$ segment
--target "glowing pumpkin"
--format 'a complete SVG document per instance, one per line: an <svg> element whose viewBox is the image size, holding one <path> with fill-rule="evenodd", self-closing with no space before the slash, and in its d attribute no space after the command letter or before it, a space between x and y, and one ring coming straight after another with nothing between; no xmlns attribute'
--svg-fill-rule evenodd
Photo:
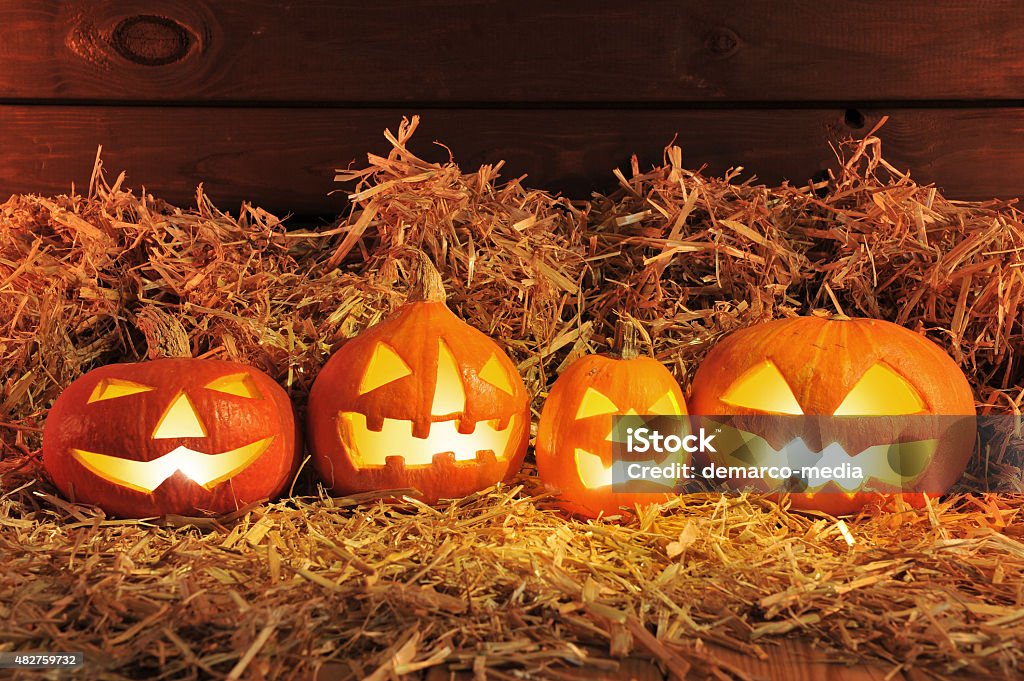
<svg viewBox="0 0 1024 681"><path fill-rule="evenodd" d="M973 451L975 426L973 418L949 418L975 415L973 395L965 375L945 351L922 335L886 321L835 316L790 318L755 325L729 335L711 350L694 377L688 406L698 415L739 415L718 433L716 463L725 466L767 466L788 464L795 469L815 469L814 479L764 480L761 489L790 487L793 507L841 514L856 512L867 503L885 501L888 493L907 492L919 499L921 492L942 493L960 478ZM862 481L848 475L819 477L817 472L849 470L856 466L862 473ZM794 418L769 418L765 415L788 415Z"/></svg>
<svg viewBox="0 0 1024 681"><path fill-rule="evenodd" d="M585 355L574 362L555 381L541 411L535 447L538 475L542 482L557 493L559 505L568 512L587 517L619 514L622 508L664 502L667 497L665 491L635 492L618 492L613 489L613 416L640 415L678 416L686 414L686 405L679 384L662 364L653 358L637 356L632 327L624 325L621 355ZM680 458L679 464L689 463L689 458Z"/></svg>
<svg viewBox="0 0 1024 681"><path fill-rule="evenodd" d="M228 361L189 359L164 359L131 364L114 364L94 369L73 382L62 392L47 415L43 435L43 465L56 486L71 501L95 504L115 517L146 517L173 514L191 515L203 511L222 513L282 493L297 469L299 442L291 404L284 390L261 370Z"/></svg>
<svg viewBox="0 0 1024 681"><path fill-rule="evenodd" d="M308 422L314 465L328 486L341 494L404 488L416 488L425 502L468 495L514 475L520 468L528 444L530 421L528 393L513 363L493 340L456 317L447 307L441 278L431 264L424 262L419 290L393 316L351 339L333 355L316 378L309 399Z"/></svg>

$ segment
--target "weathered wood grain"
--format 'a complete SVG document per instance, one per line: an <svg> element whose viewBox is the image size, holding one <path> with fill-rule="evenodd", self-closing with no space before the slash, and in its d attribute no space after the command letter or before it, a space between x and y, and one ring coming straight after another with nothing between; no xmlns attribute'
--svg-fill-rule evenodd
<svg viewBox="0 0 1024 681"><path fill-rule="evenodd" d="M385 103L605 103L877 101L1020 99L1024 86L1024 5L1014 1L929 0L820 2L799 0L781 5L770 0L648 0L632 3L597 3L581 0L504 2L439 0L400 2L232 0L13 0L0 4L0 100L82 100Z"/></svg>
<svg viewBox="0 0 1024 681"><path fill-rule="evenodd" d="M717 659L749 674L752 678L770 681L904 681L908 678L901 672L874 660L857 662L853 664L841 662L831 655L817 648L809 641L798 639L788 639L764 645L768 658L761 660L717 646L711 646L712 655Z"/></svg>
<svg viewBox="0 0 1024 681"><path fill-rule="evenodd" d="M245 108L0 106L4 161L0 165L0 199L14 192L65 193L73 182L82 190L87 184L98 145L103 145L105 166L112 173L127 170L129 186L145 185L150 192L173 201L189 203L199 182L225 208L247 198L275 211L312 215L336 214L347 205L333 182L334 169L388 150L381 131L396 128L403 112L396 110ZM787 179L801 183L836 162L830 141L863 132L876 121L881 112L864 111L864 128L851 130L841 110L583 111L436 110L427 112L411 149L434 161L448 157L432 140L444 141L465 169L505 159L505 177L529 174L528 185L558 190L578 198L614 188L613 168L628 170L630 154L637 153L644 169L661 162L662 149L677 133L687 167L709 164L709 172L718 173L737 164L769 183ZM895 110L881 133L887 158L898 167L912 169L914 178L938 183L950 196L967 199L1024 196L1024 152L1019 143L1024 124L1024 109Z"/></svg>
<svg viewBox="0 0 1024 681"><path fill-rule="evenodd" d="M229 206L247 198L273 210L319 215L340 212L347 203L342 195L326 196L334 188L334 169L365 158L366 152L387 152L383 128L396 129L402 113L386 110L82 107L0 107L0 128L7 131L0 173L0 194L31 191L47 193L67 191L72 180L82 189L87 184L98 144L103 145L105 166L113 173L126 169L129 187L144 184L150 192L176 202L189 201L200 181L219 204ZM464 169L506 159L505 177L529 173L529 184L587 197L592 190L613 188L612 168L628 169L630 154L637 151L648 166L661 160L661 150L678 130L688 164L711 162L719 172L729 163L773 170L773 179L783 175L804 180L832 155L825 141L831 126L840 131L841 115L835 112L614 112L430 111L418 131L411 149L434 161L446 158L446 151L430 143L437 138L449 146Z"/></svg>
<svg viewBox="0 0 1024 681"><path fill-rule="evenodd" d="M807 641L794 639L781 641L765 646L768 656L764 661L714 646L705 649L709 656L720 661L728 670L738 670L759 681L905 681L908 677L900 671L874 661L867 661L856 664L842 664ZM550 679L560 681L675 681L667 676L652 662L640 656L621 659L617 670L588 667L558 669L550 671ZM471 671L450 671L443 667L433 667L422 676L423 681L472 681L476 678ZM687 678L697 681L716 681L723 677L705 673L696 667Z"/></svg>

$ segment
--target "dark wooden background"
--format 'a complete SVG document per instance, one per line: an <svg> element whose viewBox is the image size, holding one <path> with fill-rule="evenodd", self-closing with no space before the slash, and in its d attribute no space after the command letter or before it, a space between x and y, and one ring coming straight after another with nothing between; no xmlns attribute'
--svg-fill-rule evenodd
<svg viewBox="0 0 1024 681"><path fill-rule="evenodd" d="M767 181L804 181L836 161L829 142L868 131L882 114L891 118L881 132L889 160L961 199L1024 195L1024 2L955 0L648 1L605 3L588 0L533 1L275 2L254 0L0 0L0 202L11 192L61 192L86 185L98 144L110 171L127 170L129 184L178 202L189 202L199 182L226 209L247 197L275 211L311 215L334 215L346 205L343 195L331 195L334 169L387 148L380 133L407 113L423 115L414 150L443 159L434 138L449 144L464 167L506 159L507 175L529 173L530 183L580 196L613 187L612 168L626 168L633 152L646 167L660 161L662 147L677 134L688 166L708 164L713 173L737 164Z"/></svg>

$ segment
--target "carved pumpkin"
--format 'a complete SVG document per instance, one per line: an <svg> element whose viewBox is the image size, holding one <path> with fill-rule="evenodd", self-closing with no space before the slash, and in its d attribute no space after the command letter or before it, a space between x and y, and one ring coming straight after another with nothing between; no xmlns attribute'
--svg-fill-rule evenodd
<svg viewBox="0 0 1024 681"><path fill-rule="evenodd" d="M329 359L316 379L309 398L308 421L314 464L327 486L342 494L414 487L426 503L470 494L516 474L522 464L529 438L530 417L528 393L512 361L493 340L456 317L447 307L441 278L430 263L424 261L419 289L393 316L349 340Z"/></svg>
<svg viewBox="0 0 1024 681"><path fill-rule="evenodd" d="M621 508L663 502L668 498L665 491L623 492L613 490L613 416L640 415L679 416L687 413L683 394L678 383L664 366L654 358L637 356L633 326L621 325L622 347L620 355L586 355L576 360L555 381L541 411L535 447L538 475L542 482L557 493L559 506L570 513L586 517L620 514ZM666 464L677 458L679 464L689 463L688 457L667 456Z"/></svg>
<svg viewBox="0 0 1024 681"><path fill-rule="evenodd" d="M297 469L299 443L291 404L284 390L264 373L252 367L226 361L185 358L108 365L90 371L69 385L60 395L47 415L43 435L43 465L58 489L72 501L94 504L118 517L146 517L173 514L191 515L203 511L219 513L232 511L245 504L281 494Z"/></svg>
<svg viewBox="0 0 1024 681"><path fill-rule="evenodd" d="M792 507L842 514L855 512L869 502L885 502L889 493L907 492L920 502L920 492L940 493L948 489L963 473L973 450L975 434L973 394L964 374L944 350L923 336L886 321L835 316L790 318L755 325L729 335L712 349L693 378L689 403L692 412L703 415L739 415L718 434L716 463L725 466L769 466L789 463L802 470L801 463L815 469L815 479L765 480L754 488L793 488ZM819 470L839 471L845 466L859 468L864 479L816 477Z"/></svg>

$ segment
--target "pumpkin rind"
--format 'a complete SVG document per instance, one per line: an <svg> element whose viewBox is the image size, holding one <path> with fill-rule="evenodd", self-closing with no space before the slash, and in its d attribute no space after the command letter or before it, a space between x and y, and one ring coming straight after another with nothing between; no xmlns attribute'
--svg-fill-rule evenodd
<svg viewBox="0 0 1024 681"><path fill-rule="evenodd" d="M541 411L535 447L538 474L542 482L558 494L558 503L566 512L585 517L620 514L622 508L663 502L671 496L661 492L641 493L614 492L610 485L589 488L580 477L576 463L576 449L580 448L599 456L605 466L612 466L612 442L607 439L612 427L612 415L623 415L631 409L640 415L649 414L648 409L668 393L676 400L679 415L686 414L685 400L678 383L661 363L650 357L623 359L606 355L585 355L574 362L555 381ZM615 414L576 419L588 389L595 390L615 404Z"/></svg>
<svg viewBox="0 0 1024 681"><path fill-rule="evenodd" d="M308 423L314 465L329 488L343 494L415 487L428 504L440 499L462 497L517 474L525 455L529 437L530 417L528 393L512 361L493 340L456 317L441 300L407 302L393 316L349 340L325 363L310 392ZM342 415L365 420L366 427L375 433L385 428L407 428L409 450L419 448L432 432L447 431L446 445L431 456L431 460L407 465L401 444L388 451L360 451L355 441L358 434ZM447 401L443 388L435 391L442 351L448 353L456 369L464 400L458 410L434 414L434 407ZM477 454L465 450L477 428L497 430L508 441L503 452L484 451ZM404 363L405 367L393 374L396 378L380 385L364 380L382 346L391 361ZM496 384L486 380L491 371L504 378Z"/></svg>
<svg viewBox="0 0 1024 681"><path fill-rule="evenodd" d="M753 325L727 336L710 351L693 378L688 403L693 414L705 415L761 416L772 412L740 405L722 399L740 376L762 362L770 362L784 378L803 415L832 417L862 377L874 367L881 366L910 385L923 402L919 414L941 416L975 416L972 390L964 374L944 350L924 336L882 319L801 317ZM912 496L923 490L945 491L961 476L972 453L975 433L970 419L959 420L939 438L938 420L916 416L898 420L902 435L897 441L939 439L928 469L905 492ZM871 427L866 419L802 418L809 426L799 434L814 452L836 441L849 453L860 452L875 445L893 444L893 431L883 425ZM878 492L791 494L793 507L845 514L856 512L868 503L886 503L889 497ZM757 433L778 451L793 435L792 428L779 418Z"/></svg>
<svg viewBox="0 0 1024 681"><path fill-rule="evenodd" d="M126 518L160 516L168 514L193 515L203 512L225 513L261 499L276 497L286 489L297 469L301 444L291 403L285 391L266 374L250 366L222 360L177 358L126 364L113 364L93 369L70 384L60 395L47 415L43 436L43 466L59 490L72 501L95 504L111 515ZM192 450L179 458L185 463L262 442L256 458L225 480L208 487L195 483L178 468L149 493L112 480L87 467L76 451L147 463L173 454L177 450ZM190 430L176 438L171 427L160 430L159 422L175 403L195 417ZM100 399L103 385L125 385L114 399ZM225 378L237 377L237 387L222 384Z"/></svg>

